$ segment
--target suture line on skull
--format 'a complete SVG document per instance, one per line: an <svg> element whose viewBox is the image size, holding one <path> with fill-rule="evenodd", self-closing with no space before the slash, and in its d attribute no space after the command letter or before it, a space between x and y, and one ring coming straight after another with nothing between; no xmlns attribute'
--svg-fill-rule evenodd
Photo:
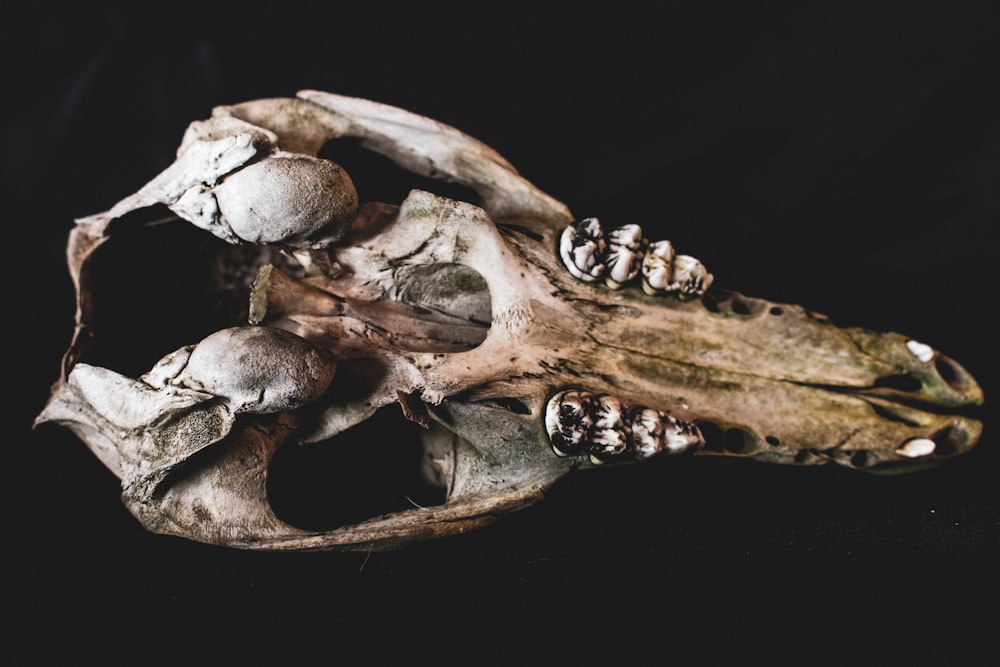
<svg viewBox="0 0 1000 667"><path fill-rule="evenodd" d="M683 300L700 297L710 287L714 278L700 261L688 255L678 255L669 240L650 242L644 238L640 225L629 224L613 229L606 236L597 217L591 217L567 226L560 237L559 254L565 266L573 276L585 282L604 280L605 284L614 289L620 289L641 276L643 291L650 295L674 295Z"/></svg>
<svg viewBox="0 0 1000 667"><path fill-rule="evenodd" d="M682 454L701 448L706 443L697 426L666 413L642 406L629 407L613 396L568 389L555 395L546 403L545 426L554 450L559 457L589 455L596 464L629 455L639 460L645 460L661 454Z"/></svg>

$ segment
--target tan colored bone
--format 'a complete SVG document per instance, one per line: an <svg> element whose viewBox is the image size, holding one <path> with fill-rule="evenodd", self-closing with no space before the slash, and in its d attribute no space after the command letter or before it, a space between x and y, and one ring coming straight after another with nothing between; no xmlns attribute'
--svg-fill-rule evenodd
<svg viewBox="0 0 1000 667"><path fill-rule="evenodd" d="M967 451L978 439L982 425L962 412L982 402L982 391L965 369L932 348L902 336L839 328L808 310L716 289L702 294L713 278L701 264L664 243L653 244L640 271L641 232L628 227L632 244L605 256L600 242L574 253L569 208L537 189L492 149L451 127L375 102L306 90L298 99L270 99L217 108L211 119L191 124L173 165L107 212L78 221L69 242L70 270L78 291L77 329L50 403L38 419L68 425L122 480L126 505L149 529L234 547L280 549L383 549L476 528L541 498L543 491L572 470L596 466L587 456L557 456L549 440L554 427L595 441L581 451L642 460L673 450L799 465L831 463L866 470L910 469ZM291 274L266 264L248 294L251 322L278 342L274 359L259 357L254 372L240 372L241 332L223 355L187 346L166 357L138 381L86 363L91 332L98 331L92 277L97 249L115 240L114 221L141 226L126 215L157 204L228 242L265 241L285 251L297 268ZM267 470L276 449L295 443L322 443L397 402L424 426L424 475L445 487L445 504L401 511L327 531L310 531L287 525L272 512L266 493ZM399 206L352 202L348 176L314 158L325 142L348 136L417 173L469 185L481 196L480 206L414 190ZM575 430L556 419L560 396L601 396L602 406L634 406L644 418L592 419L595 430ZM278 206L262 219L247 214L254 191L240 182L266 177L268 159L310 164L297 178L267 180L268 204ZM316 364L277 363L282 349L315 356ZM308 179L317 174L337 175L324 189ZM277 402L269 402L278 387L300 387ZM605 285L603 261L612 267L614 290ZM299 199L308 200L309 215L296 218ZM205 355L207 371L186 366ZM666 425L677 441L657 441ZM232 366L241 381L230 381L223 371ZM297 223L281 232L286 215Z"/></svg>

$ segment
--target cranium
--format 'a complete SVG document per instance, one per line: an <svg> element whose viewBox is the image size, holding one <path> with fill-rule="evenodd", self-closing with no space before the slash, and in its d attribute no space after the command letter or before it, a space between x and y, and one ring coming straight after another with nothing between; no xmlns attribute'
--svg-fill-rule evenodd
<svg viewBox="0 0 1000 667"><path fill-rule="evenodd" d="M540 499L547 488L570 471L690 453L796 465L831 464L873 471L905 470L939 462L974 446L982 426L960 412L983 401L980 387L960 365L931 347L897 334L838 328L813 311L714 288L707 268L663 239L647 239L633 220L605 227L595 218L576 219L565 205L534 187L494 150L446 125L380 103L305 90L294 99L266 99L215 109L210 119L190 124L172 166L106 212L78 220L67 249L78 298L77 328L52 397L39 419L67 425L122 481L124 504L150 530L233 547L277 549L371 549L470 530ZM397 403L420 435L411 466L438 495L436 504L368 516L323 531L293 526L275 515L268 497L268 466L281 447L338 447L337 437L383 415ZM316 156L325 143L349 137L416 174L468 186L479 194L478 205L414 189L401 204L359 203L351 178L334 163ZM102 366L125 341L107 339L116 322L127 321L137 337L156 337L138 314L166 310L187 338L137 379ZM156 275L113 274L115 257ZM169 241L187 256L163 263L156 253ZM394 432L389 447L408 448L413 442ZM180 304L169 295L197 289Z"/></svg>

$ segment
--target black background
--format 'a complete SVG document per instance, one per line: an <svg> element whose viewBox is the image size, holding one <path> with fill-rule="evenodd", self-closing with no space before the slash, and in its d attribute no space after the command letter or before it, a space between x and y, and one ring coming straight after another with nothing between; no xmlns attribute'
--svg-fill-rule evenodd
<svg viewBox="0 0 1000 667"><path fill-rule="evenodd" d="M1000 595L1000 447L995 432L998 221L1000 214L1000 18L993 2L769 3L456 4L177 2L136 8L133 3L15 6L4 11L2 135L5 337L8 436L3 440L4 655L35 663L64 652L117 663L299 660L379 665L403 656L410 662L714 662L725 656L789 662L872 662L908 654L931 664L978 662L995 646ZM635 221L705 261L722 285L769 299L806 304L844 324L904 332L951 355L976 375L987 394L985 437L973 452L935 471L897 478L871 477L845 470L683 463L619 468L570 478L538 505L473 534L390 553L275 554L238 552L147 534L119 503L117 482L73 436L52 426L31 431L72 330L72 295L62 251L73 218L105 209L169 165L186 124L221 104L292 94L303 87L367 97L447 122L493 146L531 180L582 216L598 215L609 225ZM363 199L401 198L407 183L398 173L357 175L346 162ZM185 257L157 258L149 270L183 270Z"/></svg>

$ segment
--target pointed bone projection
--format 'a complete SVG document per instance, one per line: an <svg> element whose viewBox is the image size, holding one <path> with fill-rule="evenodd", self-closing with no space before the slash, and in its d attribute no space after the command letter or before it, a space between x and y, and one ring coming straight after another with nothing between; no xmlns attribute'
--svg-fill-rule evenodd
<svg viewBox="0 0 1000 667"><path fill-rule="evenodd" d="M606 232L597 218L574 219L565 205L538 190L492 149L451 127L391 106L309 90L294 99L265 99L215 109L211 118L190 125L172 166L104 213L80 219L68 240L69 265L78 295L77 327L51 400L37 421L67 425L121 480L126 507L150 530L215 544L252 549L382 549L473 529L540 499L547 488L573 470L692 454L798 465L832 464L873 471L906 470L938 463L975 445L981 423L961 414L984 398L976 382L960 365L929 346L897 334L838 328L809 310L712 288L713 276L694 257L677 254L669 240L644 238L642 226L630 220ZM396 405L413 422L414 472L440 493L437 503L373 512L322 530L293 525L274 512L269 481L273 458L284 451L344 447L341 439ZM414 189L400 205L360 202L347 172L317 153L348 137L417 174L470 186L480 197L477 205ZM138 380L99 365L115 348L114 336L155 340L157 332L139 316L122 331L113 314L147 308L145 294L174 294L182 277L187 301L165 320L179 325L185 339L157 351ZM200 236L183 238L184 265L206 267L181 276L116 273L150 238L166 229ZM192 308L201 298L216 303L211 322L198 321ZM403 450L393 434L388 443L362 442L362 449ZM174 307L164 298L154 313Z"/></svg>

